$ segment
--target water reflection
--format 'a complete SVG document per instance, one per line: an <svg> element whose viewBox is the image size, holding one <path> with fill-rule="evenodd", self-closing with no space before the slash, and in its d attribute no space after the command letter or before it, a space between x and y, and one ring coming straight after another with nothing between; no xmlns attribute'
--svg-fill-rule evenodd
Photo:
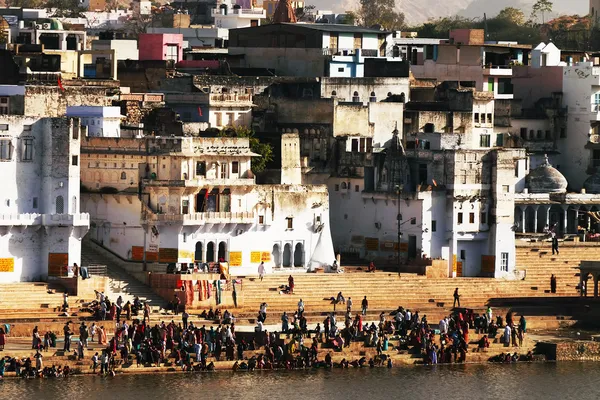
<svg viewBox="0 0 600 400"><path fill-rule="evenodd" d="M105 378L85 376L54 380L24 380L8 379L0 384L2 398L132 399L189 399L191 394L209 399L248 399L279 398L308 400L323 399L331 400L365 398L369 400L409 398L453 400L503 398L541 400L558 398L584 400L600 399L600 390L597 383L600 370L600 365L592 363L550 363L544 364L494 365L463 365L428 367L407 367L390 370L382 369L257 372L253 373L241 372L236 373L220 372L201 374L169 374L121 375L114 378Z"/></svg>

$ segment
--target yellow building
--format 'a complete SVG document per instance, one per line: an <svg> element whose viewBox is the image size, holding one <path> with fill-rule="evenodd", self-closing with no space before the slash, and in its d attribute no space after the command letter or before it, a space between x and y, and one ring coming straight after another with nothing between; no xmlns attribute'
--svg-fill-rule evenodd
<svg viewBox="0 0 600 400"><path fill-rule="evenodd" d="M266 17L270 19L273 15L278 4L279 0L263 0L263 9L266 10ZM295 9L300 8L304 8L305 4L304 1L292 1L291 3L293 8Z"/></svg>

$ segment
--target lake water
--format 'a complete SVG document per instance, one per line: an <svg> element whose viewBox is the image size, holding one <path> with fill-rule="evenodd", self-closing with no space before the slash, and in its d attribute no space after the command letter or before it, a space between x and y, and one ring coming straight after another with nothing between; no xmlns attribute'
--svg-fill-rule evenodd
<svg viewBox="0 0 600 400"><path fill-rule="evenodd" d="M422 366L387 369L366 369L302 371L223 372L184 374L119 375L113 378L82 376L53 380L26 380L8 379L0 384L1 398L8 399L188 399L194 398L209 399L301 399L305 400L326 399L419 399L461 400L470 399L558 399L595 400L600 399L600 363L537 363L512 365L459 365L428 367Z"/></svg>

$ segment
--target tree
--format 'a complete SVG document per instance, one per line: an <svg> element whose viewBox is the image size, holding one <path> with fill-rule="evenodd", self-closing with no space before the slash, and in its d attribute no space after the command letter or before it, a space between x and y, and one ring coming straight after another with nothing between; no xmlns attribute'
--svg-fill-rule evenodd
<svg viewBox="0 0 600 400"><path fill-rule="evenodd" d="M400 30L404 28L405 17L403 13L396 10L396 0L359 0L359 7L357 11L357 15L359 24L366 27L372 27L378 25L388 30Z"/></svg>
<svg viewBox="0 0 600 400"><path fill-rule="evenodd" d="M525 21L525 15L523 11L517 8L513 7L507 7L502 9L496 17L496 19L504 20L509 21L516 25L524 25Z"/></svg>
<svg viewBox="0 0 600 400"><path fill-rule="evenodd" d="M549 0L537 0L537 2L533 5L532 10L532 19L534 20L538 18L539 14L541 14L542 18L542 24L546 23L545 22L545 13L548 12L548 13L552 12L553 7L553 3Z"/></svg>
<svg viewBox="0 0 600 400"><path fill-rule="evenodd" d="M54 17L58 17L77 18L84 17L83 13L87 10L81 6L78 0L50 0L46 2L46 7L51 15Z"/></svg>
<svg viewBox="0 0 600 400"><path fill-rule="evenodd" d="M252 172L255 174L262 172L266 169L267 164L273 160L273 147L267 143L261 143L259 139L255 137L255 132L251 129L244 126L239 126L237 127L227 127L219 132L219 136L224 137L228 137L249 138L250 149L252 152L260 155L260 157L253 157L251 163Z"/></svg>

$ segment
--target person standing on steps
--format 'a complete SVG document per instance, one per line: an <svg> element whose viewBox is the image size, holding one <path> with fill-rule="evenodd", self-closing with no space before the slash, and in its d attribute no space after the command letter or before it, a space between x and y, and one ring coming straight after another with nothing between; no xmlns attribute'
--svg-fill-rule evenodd
<svg viewBox="0 0 600 400"><path fill-rule="evenodd" d="M289 294L290 293L294 293L294 279L292 275L290 275L288 279Z"/></svg>
<svg viewBox="0 0 600 400"><path fill-rule="evenodd" d="M232 298L234 303L234 307L236 308L238 307L237 302L237 294L235 281L233 281L232 289L233 288L232 294Z"/></svg>
<svg viewBox="0 0 600 400"><path fill-rule="evenodd" d="M364 296L361 306L362 306L362 315L366 316L368 308L368 303L367 296Z"/></svg>
<svg viewBox="0 0 600 400"><path fill-rule="evenodd" d="M559 248L558 239L555 232L552 232L552 252L553 256L556 252L556 255L559 255Z"/></svg>
<svg viewBox="0 0 600 400"><path fill-rule="evenodd" d="M551 293L556 293L556 287L557 283L556 278L554 274L552 274L550 280L550 285Z"/></svg>
<svg viewBox="0 0 600 400"><path fill-rule="evenodd" d="M460 309L460 301L459 288L455 288L455 290L453 296L454 299L453 308L456 308L457 304Z"/></svg>
<svg viewBox="0 0 600 400"><path fill-rule="evenodd" d="M188 321L189 315L185 309L185 307L182 314L182 317L183 329L187 329L188 327Z"/></svg>
<svg viewBox="0 0 600 400"><path fill-rule="evenodd" d="M347 312L351 313L352 311L352 298L350 297L348 297L348 299L346 303L347 311Z"/></svg>
<svg viewBox="0 0 600 400"><path fill-rule="evenodd" d="M258 272L260 281L263 281L263 278L265 273L265 269L264 262L261 261L261 262L258 268Z"/></svg>

